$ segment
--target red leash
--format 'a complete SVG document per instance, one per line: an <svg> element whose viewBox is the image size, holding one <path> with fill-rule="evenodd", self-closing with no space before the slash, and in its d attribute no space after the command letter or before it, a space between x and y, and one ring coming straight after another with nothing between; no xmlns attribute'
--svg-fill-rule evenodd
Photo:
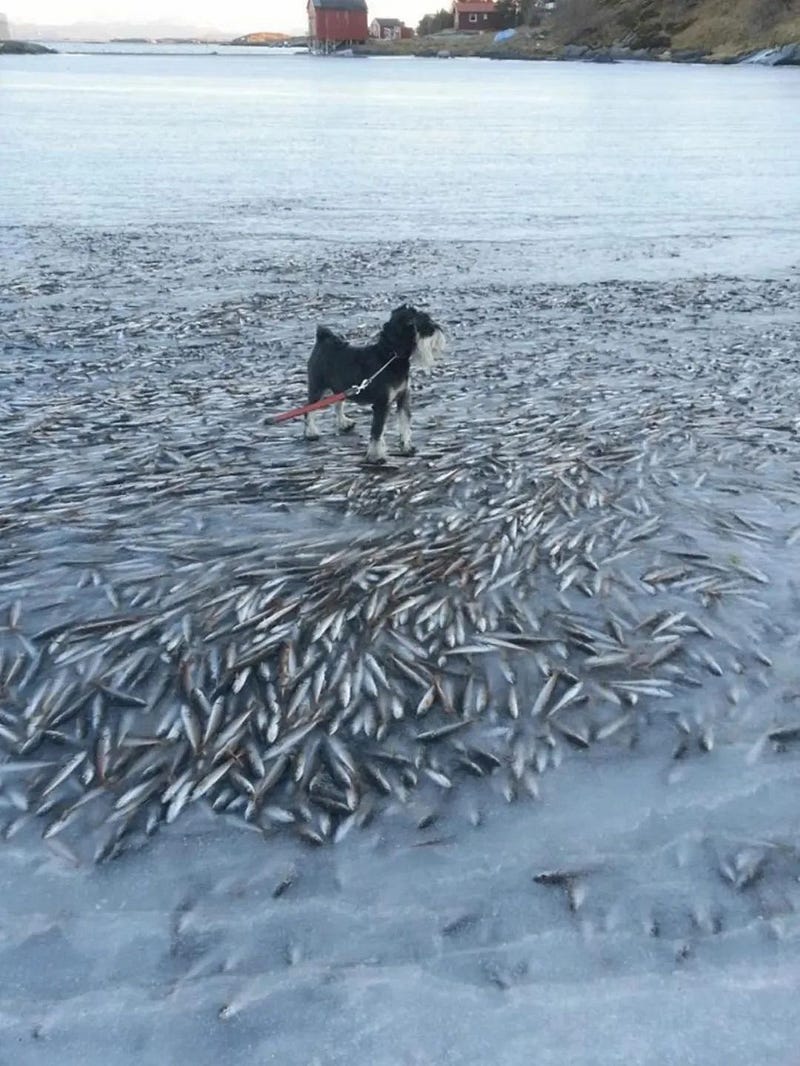
<svg viewBox="0 0 800 1066"><path fill-rule="evenodd" d="M270 424L278 424L307 414L347 399L353 399L366 389L397 357L396 353L374 374L351 388L302 407L294 409L282 414L264 420Z"/></svg>
<svg viewBox="0 0 800 1066"><path fill-rule="evenodd" d="M318 401L273 417L269 420L274 424L281 423L307 414L314 411L342 401L352 395L352 392L341 392Z"/></svg>

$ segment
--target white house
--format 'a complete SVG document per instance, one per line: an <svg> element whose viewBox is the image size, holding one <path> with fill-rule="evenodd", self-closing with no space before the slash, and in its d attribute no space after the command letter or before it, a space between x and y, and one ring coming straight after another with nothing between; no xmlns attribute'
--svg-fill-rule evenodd
<svg viewBox="0 0 800 1066"><path fill-rule="evenodd" d="M403 35L403 29L404 25L401 20L394 18L375 18L371 23L369 29L371 38L386 40L391 40L400 39Z"/></svg>

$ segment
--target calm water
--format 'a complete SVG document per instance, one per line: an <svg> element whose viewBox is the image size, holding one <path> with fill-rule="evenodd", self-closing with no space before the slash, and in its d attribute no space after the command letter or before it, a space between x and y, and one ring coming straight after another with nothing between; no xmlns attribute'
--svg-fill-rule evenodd
<svg viewBox="0 0 800 1066"><path fill-rule="evenodd" d="M5 57L0 68L0 158L3 222L108 225L156 223L250 224L264 234L345 239L431 239L512 242L543 275L633 271L648 274L680 269L730 271L783 269L800 258L800 71L726 68L389 59L347 60L269 53L186 54Z"/></svg>

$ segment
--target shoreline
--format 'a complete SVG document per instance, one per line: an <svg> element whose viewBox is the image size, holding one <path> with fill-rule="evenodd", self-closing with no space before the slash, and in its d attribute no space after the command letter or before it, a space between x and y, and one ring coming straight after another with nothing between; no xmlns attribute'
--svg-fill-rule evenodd
<svg viewBox="0 0 800 1066"><path fill-rule="evenodd" d="M635 62L683 65L724 66L752 65L766 67L800 67L800 43L772 48L731 53L688 49L671 50L633 49L623 46L594 48L582 45L569 45L555 48L550 46L534 49L508 46L504 43L488 46L464 47L464 41L455 42L460 47L437 47L439 42L430 43L430 39L419 40L404 47L394 42L387 44L378 42L358 45L336 58L486 59L496 61L543 62L577 62L610 65ZM0 41L0 55L70 55L131 57L164 56L175 57L230 56L249 57L250 52L225 50L234 47L304 56L312 54L304 50L272 45L250 45L214 44L208 52L189 51L173 44L170 51L97 50L98 42L91 42L92 48L80 47L85 42L62 42L67 47L55 48L34 42Z"/></svg>

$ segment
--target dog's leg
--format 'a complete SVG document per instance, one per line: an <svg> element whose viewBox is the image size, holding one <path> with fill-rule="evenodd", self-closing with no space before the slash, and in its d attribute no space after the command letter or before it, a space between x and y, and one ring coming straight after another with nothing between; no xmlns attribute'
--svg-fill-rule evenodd
<svg viewBox="0 0 800 1066"><path fill-rule="evenodd" d="M416 454L416 449L412 444L410 397L409 389L407 388L396 398L398 424L400 443L400 451L402 455L410 456Z"/></svg>
<svg viewBox="0 0 800 1066"><path fill-rule="evenodd" d="M337 426L340 433L348 433L354 428L355 424L354 420L345 415L344 410L344 400L336 405L336 412Z"/></svg>
<svg viewBox="0 0 800 1066"><path fill-rule="evenodd" d="M388 403L385 399L372 405L373 413L369 445L367 451L367 462L381 464L386 462L386 449L384 437L384 432L388 411Z"/></svg>
<svg viewBox="0 0 800 1066"><path fill-rule="evenodd" d="M328 390L326 380L320 365L321 355L318 351L319 345L319 336L318 343L313 352L308 364L308 379L307 404L313 404L319 401ZM305 424L304 435L306 439L311 441L318 440L320 436L317 419L319 413L315 411L305 415Z"/></svg>
<svg viewBox="0 0 800 1066"><path fill-rule="evenodd" d="M318 440L320 436L317 419L318 419L318 412L314 411L305 415L305 426L304 435L306 439L311 441ZM316 402L321 399L326 390L318 387L312 388L310 384L308 395L308 403L311 404Z"/></svg>
<svg viewBox="0 0 800 1066"><path fill-rule="evenodd" d="M306 440L313 441L318 440L320 437L317 421L317 412L311 412L305 416L305 425L304 434Z"/></svg>

